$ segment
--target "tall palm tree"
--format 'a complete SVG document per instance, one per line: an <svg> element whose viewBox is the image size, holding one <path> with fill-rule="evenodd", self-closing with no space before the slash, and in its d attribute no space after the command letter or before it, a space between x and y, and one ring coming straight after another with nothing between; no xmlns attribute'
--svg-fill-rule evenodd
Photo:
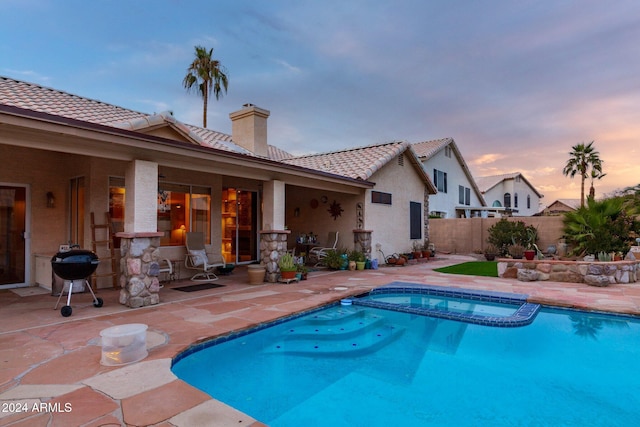
<svg viewBox="0 0 640 427"><path fill-rule="evenodd" d="M588 197L592 199L595 199L595 193L594 180L599 180L606 176L606 173L602 173L601 169L600 171L599 171L595 169L595 168L591 170L591 183Z"/></svg>
<svg viewBox="0 0 640 427"><path fill-rule="evenodd" d="M572 178L576 175L579 174L581 178L581 207L584 207L584 203L585 199L584 194L584 184L589 175L590 170L595 171L598 175L602 175L602 161L599 157L599 152L595 151L595 148L593 147L594 141L587 144L581 143L572 147L572 151L569 153L570 157L563 170L563 174Z"/></svg>
<svg viewBox="0 0 640 427"><path fill-rule="evenodd" d="M219 61L213 58L213 48L208 50L202 46L195 46L195 58L187 70L188 72L183 81L183 86L189 91L196 89L203 99L204 104L203 109L203 127L207 128L207 109L210 92L214 95L217 101L222 95L222 89L226 94L228 86L228 79L225 68L221 65Z"/></svg>

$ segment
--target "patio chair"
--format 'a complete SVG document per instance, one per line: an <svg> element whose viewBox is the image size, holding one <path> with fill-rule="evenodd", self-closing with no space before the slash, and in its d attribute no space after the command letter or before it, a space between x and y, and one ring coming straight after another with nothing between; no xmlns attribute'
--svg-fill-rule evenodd
<svg viewBox="0 0 640 427"><path fill-rule="evenodd" d="M338 242L339 232L335 231L336 232L329 232L328 235L327 244L332 246L320 247L314 247L309 250L309 261L314 262L316 266L322 264L322 260L326 257L327 252L331 250L336 250Z"/></svg>
<svg viewBox="0 0 640 427"><path fill-rule="evenodd" d="M204 237L202 232L187 232L185 236L185 244L187 249L187 253L185 259L185 268L200 271L190 278L193 281L213 281L219 279L213 270L220 266L223 267L227 264L221 254L215 258L211 253L207 253L204 243Z"/></svg>

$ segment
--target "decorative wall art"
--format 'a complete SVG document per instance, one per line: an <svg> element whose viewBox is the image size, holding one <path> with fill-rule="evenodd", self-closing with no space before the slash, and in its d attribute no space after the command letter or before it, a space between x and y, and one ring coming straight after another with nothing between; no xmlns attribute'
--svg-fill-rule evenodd
<svg viewBox="0 0 640 427"><path fill-rule="evenodd" d="M339 215L340 216L342 215L340 214L344 211L341 207L340 203L338 203L335 199L330 206L329 205L328 211L333 218L335 221Z"/></svg>

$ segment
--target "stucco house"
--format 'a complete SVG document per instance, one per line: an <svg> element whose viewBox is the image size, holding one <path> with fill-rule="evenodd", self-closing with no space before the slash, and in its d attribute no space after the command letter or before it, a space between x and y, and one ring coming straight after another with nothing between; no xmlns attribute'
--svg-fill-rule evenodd
<svg viewBox="0 0 640 427"><path fill-rule="evenodd" d="M527 179L519 172L481 177L475 179L481 191L488 206L500 213L511 216L532 216L538 213L540 209L540 201L543 197Z"/></svg>
<svg viewBox="0 0 640 427"><path fill-rule="evenodd" d="M293 157L267 142L268 110L249 104L230 114L232 135L179 122L170 112L147 114L15 79L0 77L0 155L4 159L0 174L0 288L47 284L47 274L42 274L61 243L76 243L85 248L92 248L92 213L102 223L108 213L117 231L120 249L116 287L121 288L120 302L131 307L159 302L158 266L162 259L185 260L184 236L187 231L201 231L209 248L234 263L266 262L268 280L275 280L278 268L274 261L291 243L291 236L312 231L322 239L330 231L340 231L340 247L362 249L376 257L376 244L390 252L407 250L416 239L424 240L427 231L428 196L436 191L409 142L393 142L314 156ZM110 279L104 278L97 287L112 286ZM98 271L110 268L102 262Z"/></svg>
<svg viewBox="0 0 640 427"><path fill-rule="evenodd" d="M442 139L426 141L412 144L413 148L419 157L437 189L437 193L429 198L430 215L445 218L478 217L487 215L486 203L464 159L453 138L444 138Z"/></svg>

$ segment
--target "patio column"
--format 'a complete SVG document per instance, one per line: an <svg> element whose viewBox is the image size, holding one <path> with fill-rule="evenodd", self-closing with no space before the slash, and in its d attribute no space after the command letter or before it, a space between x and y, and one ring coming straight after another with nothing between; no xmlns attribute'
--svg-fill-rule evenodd
<svg viewBox="0 0 640 427"><path fill-rule="evenodd" d="M355 229L353 230L354 236L354 249L363 253L367 259L371 259L371 240L372 230Z"/></svg>
<svg viewBox="0 0 640 427"><path fill-rule="evenodd" d="M273 180L263 182L263 221L262 228L270 230L285 230L285 183L278 180Z"/></svg>
<svg viewBox="0 0 640 427"><path fill-rule="evenodd" d="M119 283L121 287L119 299L119 303L133 308L157 304L159 303L159 256L160 238L164 234L157 231L157 187L158 167L157 163L139 160L135 160L129 164L125 176L125 218L124 231L115 235L121 239L121 251Z"/></svg>
<svg viewBox="0 0 640 427"><path fill-rule="evenodd" d="M291 230L262 230L260 233L260 256L261 264L265 265L266 270L265 277L266 281L273 283L277 282L279 271L278 262L280 258L287 250L287 240Z"/></svg>

